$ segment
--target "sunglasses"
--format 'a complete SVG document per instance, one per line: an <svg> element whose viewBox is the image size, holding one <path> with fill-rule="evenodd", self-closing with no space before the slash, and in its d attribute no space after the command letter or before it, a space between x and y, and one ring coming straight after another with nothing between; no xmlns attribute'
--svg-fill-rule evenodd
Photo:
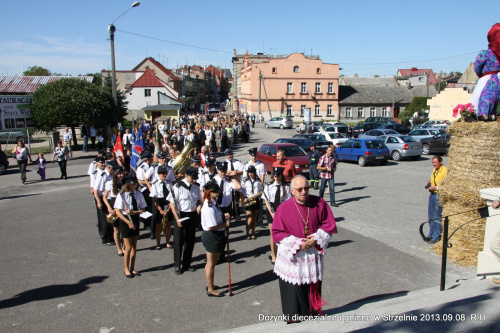
<svg viewBox="0 0 500 333"><path fill-rule="evenodd" d="M307 187L293 188L294 189L298 191L301 192L303 191L308 192L310 187L309 187L305 186Z"/></svg>

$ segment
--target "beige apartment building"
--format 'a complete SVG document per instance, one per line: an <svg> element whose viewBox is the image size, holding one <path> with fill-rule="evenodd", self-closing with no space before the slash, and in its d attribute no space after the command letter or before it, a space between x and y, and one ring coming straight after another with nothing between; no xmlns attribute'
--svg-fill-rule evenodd
<svg viewBox="0 0 500 333"><path fill-rule="evenodd" d="M308 57L300 53L295 53L286 57L270 58L268 61L254 64L246 53L244 65L240 72L241 88L241 94L238 102L240 111L255 113L259 112L259 85L262 81L260 96L260 109L262 113L267 113L270 107L274 117L282 113L288 116L303 117L305 108L311 109L311 119L331 118L337 120L339 116L338 94L339 90L339 64L325 64L317 57ZM262 80L258 80L261 74Z"/></svg>

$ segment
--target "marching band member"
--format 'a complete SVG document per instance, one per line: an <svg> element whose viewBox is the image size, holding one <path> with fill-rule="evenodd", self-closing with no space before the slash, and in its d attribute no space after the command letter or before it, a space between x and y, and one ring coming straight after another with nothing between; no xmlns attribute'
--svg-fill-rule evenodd
<svg viewBox="0 0 500 333"><path fill-rule="evenodd" d="M162 221L166 216L166 229L165 233L166 239L166 248L173 248L170 243L171 233L171 222L173 218L169 201L166 199L171 190L172 185L168 178L169 171L165 165L160 165L157 169L158 179L154 180L151 186L151 191L150 195L153 199L153 202L156 208L153 220L156 226L155 234L157 243L156 250L160 250L161 248L160 241L161 243L161 233L163 226Z"/></svg>
<svg viewBox="0 0 500 333"><path fill-rule="evenodd" d="M141 186L141 191L145 199L147 206L146 210L151 213L152 207L152 201L150 197L150 183L152 175L152 172L148 172L150 168L152 168L153 157L151 152L147 149L140 153L140 157L143 162L139 168L138 166L136 175L138 182ZM151 218L144 219L142 218L139 219L143 221L145 229L146 228L150 227L150 238L154 240L154 229L151 225Z"/></svg>
<svg viewBox="0 0 500 333"><path fill-rule="evenodd" d="M244 167L242 163L238 160L233 158L233 151L231 150L226 150L225 153L227 165L227 175L236 177L239 181L241 175L243 174Z"/></svg>
<svg viewBox="0 0 500 333"><path fill-rule="evenodd" d="M257 148L251 148L253 149L249 149L249 153L250 159L244 166L243 178L248 178L247 174L247 170L249 166L254 166L256 170L256 174L262 183L266 182L265 181L266 172L264 164L260 161L257 160Z"/></svg>
<svg viewBox="0 0 500 333"><path fill-rule="evenodd" d="M249 198L263 191L263 186L261 180L257 176L256 168L252 164L246 170L248 178L244 181L243 186L245 197L244 202L248 202ZM247 218L246 231L246 238L250 240L251 239L256 239L255 234L255 227L258 213L261 207L260 202L260 198L256 198L256 203L252 205L245 208ZM251 229L251 237L249 233Z"/></svg>
<svg viewBox="0 0 500 333"><path fill-rule="evenodd" d="M105 190L103 196L103 201L107 207L108 213L116 215L114 209L114 205L116 198L124 183L125 173L124 169L120 166L116 165L113 168L113 175L112 180L106 182L105 186ZM117 248L118 256L123 256L122 243L120 233L119 219L113 222L113 237Z"/></svg>
<svg viewBox="0 0 500 333"><path fill-rule="evenodd" d="M191 260L195 242L195 234L199 219L199 215L201 210L201 194L199 185L195 182L198 176L198 170L192 167L186 168L184 179L176 184L166 199L170 202L170 206L176 222L174 225L174 258L175 274L180 276L186 269L193 273L196 269L191 266ZM178 213L176 207L179 211Z"/></svg>
<svg viewBox="0 0 500 333"><path fill-rule="evenodd" d="M201 210L201 219L203 231L201 238L206 251L206 257L205 274L207 281L207 285L206 289L208 297L221 297L225 294L215 291L219 287L214 286L214 268L219 259L220 255L223 251L226 243L226 228L229 228L229 223L230 217L228 213L223 214L217 203L217 199L221 194L221 190L216 181L213 179L205 184L205 192L203 198L203 206Z"/></svg>
<svg viewBox="0 0 500 333"><path fill-rule="evenodd" d="M198 182L200 184L202 193L205 191L204 186L207 183L214 178L217 174L216 168L215 163L216 165L216 160L211 158L205 162L206 168L200 172L201 176L199 177Z"/></svg>
<svg viewBox="0 0 500 333"><path fill-rule="evenodd" d="M273 171L272 175L274 178L273 182L266 184L263 191L263 195L267 209L268 222L271 235L272 235L272 222L274 218L274 213L279 205L285 201L292 197L289 186L286 182L286 179L283 173L286 168L280 167L273 167ZM276 259L276 255L277 247L274 242L272 236L270 238L271 253L270 258L273 264L275 263Z"/></svg>
<svg viewBox="0 0 500 333"><path fill-rule="evenodd" d="M227 162L217 162L217 175L213 177L221 189L221 193L218 198L217 202L223 213L229 213L231 216L231 205L233 198L232 191L238 191L241 189L241 185L239 181L235 177L227 178Z"/></svg>
<svg viewBox="0 0 500 333"><path fill-rule="evenodd" d="M95 179L93 190L96 203L98 220L100 234L103 245L114 245L113 232L112 228L107 221L106 217L108 209L104 203L103 198L105 190L105 184L113 178L113 167L114 163L111 161L104 162L102 157L99 160L97 173Z"/></svg>
<svg viewBox="0 0 500 333"><path fill-rule="evenodd" d="M137 241L139 234L139 216L147 206L142 193L137 190L138 184L137 178L133 176L128 176L123 189L117 196L114 207L117 214L120 220L120 231L125 245L124 258L124 273L127 278L131 278L142 275L139 272L135 271L135 265Z"/></svg>
<svg viewBox="0 0 500 333"><path fill-rule="evenodd" d="M175 181L175 176L173 170L170 166L167 165L166 160L167 154L164 152L159 152L156 156L158 160L158 165L153 168L154 172L152 176L152 182L159 179L158 172L158 168L161 166L165 166L166 170L168 171L166 180L172 183ZM150 178L150 174L146 174L146 178Z"/></svg>

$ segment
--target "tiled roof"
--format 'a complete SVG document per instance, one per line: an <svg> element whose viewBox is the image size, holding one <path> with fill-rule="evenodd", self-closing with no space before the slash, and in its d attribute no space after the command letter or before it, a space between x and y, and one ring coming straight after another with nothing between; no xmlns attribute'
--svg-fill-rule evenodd
<svg viewBox="0 0 500 333"><path fill-rule="evenodd" d="M392 104L393 98L393 92L394 94L394 102L401 104L408 104L412 101L414 97L422 97L427 95L427 87L425 86L414 87L410 89L406 87L396 86L397 87L373 86L339 86L339 104L343 105L366 104L385 104L389 105ZM437 92L434 86L429 86L429 97L436 96Z"/></svg>
<svg viewBox="0 0 500 333"><path fill-rule="evenodd" d="M152 71L148 70L146 71L145 71L143 75L132 84L129 86L134 87L163 87L167 84L164 83L158 78L154 75Z"/></svg>
<svg viewBox="0 0 500 333"><path fill-rule="evenodd" d="M410 69L399 69L398 71L402 77L408 77L422 75L429 74L429 85L433 85L437 83L437 80L432 69L424 69L412 68Z"/></svg>
<svg viewBox="0 0 500 333"><path fill-rule="evenodd" d="M170 79L174 81L180 81L180 79L169 70L160 63L153 58L151 57L147 57L149 58L146 58L133 69L133 71L138 70L142 65L148 61L149 61L153 64L160 70L168 76L169 76Z"/></svg>
<svg viewBox="0 0 500 333"><path fill-rule="evenodd" d="M354 76L350 77L344 76L339 78L340 83L338 83L342 85L357 86L393 86L397 81L392 77L366 77Z"/></svg>
<svg viewBox="0 0 500 333"><path fill-rule="evenodd" d="M94 81L94 76L0 76L0 93L32 93L37 90L39 86L65 78L69 78L83 80L90 82Z"/></svg>

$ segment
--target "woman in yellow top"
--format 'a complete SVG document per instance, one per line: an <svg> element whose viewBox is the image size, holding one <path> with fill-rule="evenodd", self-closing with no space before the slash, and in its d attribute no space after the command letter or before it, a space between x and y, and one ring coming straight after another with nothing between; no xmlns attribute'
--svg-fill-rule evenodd
<svg viewBox="0 0 500 333"><path fill-rule="evenodd" d="M431 181L426 183L426 187L430 193L428 207L428 218L430 227L429 234L427 238L427 242L433 244L437 242L441 239L441 233L442 229L441 222L442 208L439 203L439 187L442 181L447 174L447 169L442 163L443 161L441 156L437 155L433 157L432 162L434 168L433 172L431 176Z"/></svg>

